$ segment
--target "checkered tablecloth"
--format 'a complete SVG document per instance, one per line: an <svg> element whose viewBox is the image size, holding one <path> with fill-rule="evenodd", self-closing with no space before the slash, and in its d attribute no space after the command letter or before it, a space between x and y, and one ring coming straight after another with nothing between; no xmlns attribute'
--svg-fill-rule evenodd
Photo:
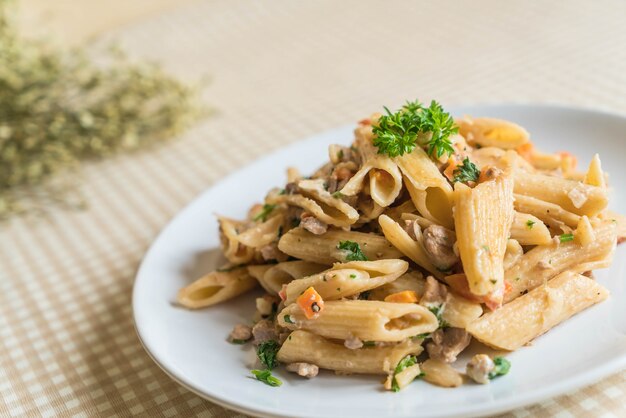
<svg viewBox="0 0 626 418"><path fill-rule="evenodd" d="M197 194L232 171L273 150L305 136L361 118L385 104L395 106L410 98L436 98L445 105L481 102L554 102L626 113L626 1L439 1L435 2L383 1L263 1L198 1L108 34L102 43L117 39L132 55L157 59L178 76L191 80L208 74L211 81L204 98L216 113L175 142L148 151L88 165L82 176L89 207L85 212L50 208L48 218L19 218L0 225L0 416L97 416L124 415L233 417L238 416L194 395L170 379L146 356L132 328L131 291L135 273L145 251L161 228ZM515 417L626 417L626 371L617 374L587 388L509 413Z"/></svg>

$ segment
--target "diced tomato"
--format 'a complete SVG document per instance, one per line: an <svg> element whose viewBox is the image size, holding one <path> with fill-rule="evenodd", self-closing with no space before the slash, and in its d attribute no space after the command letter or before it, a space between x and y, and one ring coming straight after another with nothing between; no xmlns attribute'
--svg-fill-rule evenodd
<svg viewBox="0 0 626 418"><path fill-rule="evenodd" d="M534 151L534 146L532 142L528 142L516 148L516 152L527 161L531 161Z"/></svg>

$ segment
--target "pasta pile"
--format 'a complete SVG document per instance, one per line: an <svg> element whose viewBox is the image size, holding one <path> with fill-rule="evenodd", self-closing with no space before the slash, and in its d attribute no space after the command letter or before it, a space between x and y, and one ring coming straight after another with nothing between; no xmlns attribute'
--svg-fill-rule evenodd
<svg viewBox="0 0 626 418"><path fill-rule="evenodd" d="M415 101L394 113L372 115L358 124L352 146L330 145L328 162L307 178L293 168L288 169L286 186L269 191L263 204L253 205L245 221L219 217L222 250L229 263L180 290L177 302L190 309L207 307L230 299L260 285L267 294L256 300L255 326L237 325L230 337L232 343L254 342L265 370L253 370L255 377L275 387L281 384L269 371L279 363L301 376L314 377L320 368L339 372L386 375L385 389L398 391L419 377L435 385L452 388L463 384L463 374L451 366L473 338L495 350L515 351L573 315L605 299L609 292L594 280L590 271L610 266L617 241L626 237L624 218L608 210L607 177L596 154L586 172L576 171L576 158L567 153L548 154L537 151L524 128L505 120L466 117L454 120L434 102L428 109ZM464 372L474 381L482 384L509 371L509 361L480 354L471 359Z"/></svg>

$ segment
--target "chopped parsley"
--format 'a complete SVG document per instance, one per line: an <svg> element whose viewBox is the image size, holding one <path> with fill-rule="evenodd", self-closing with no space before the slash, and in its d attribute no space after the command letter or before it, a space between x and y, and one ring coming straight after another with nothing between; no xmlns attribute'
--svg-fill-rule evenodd
<svg viewBox="0 0 626 418"><path fill-rule="evenodd" d="M528 221L527 219L526 225L529 230L532 230L534 225L536 222L529 219Z"/></svg>
<svg viewBox="0 0 626 418"><path fill-rule="evenodd" d="M258 380L268 385L273 387L277 387L282 385L282 381L272 375L271 371L266 369L267 370L251 370L251 372L255 377Z"/></svg>
<svg viewBox="0 0 626 418"><path fill-rule="evenodd" d="M374 347L376 344L376 342L374 341L364 341L363 343L363 347Z"/></svg>
<svg viewBox="0 0 626 418"><path fill-rule="evenodd" d="M417 339L421 339L423 340L429 337L430 335L430 333L422 333L424 334L419 334L411 338Z"/></svg>
<svg viewBox="0 0 626 418"><path fill-rule="evenodd" d="M401 109L394 113L390 112L388 108L384 107L386 114L379 119L377 126L373 126L373 131L376 136L374 143L380 154L386 154L391 157L395 157L409 153L418 145L427 145L427 154L439 158L446 152L449 156L454 152L449 136L458 131L450 114L445 112L439 103L433 100L428 108L417 101L407 102Z"/></svg>
<svg viewBox="0 0 626 418"><path fill-rule="evenodd" d="M240 339L232 339L231 342L233 344L242 345L248 342L250 340Z"/></svg>
<svg viewBox="0 0 626 418"><path fill-rule="evenodd" d="M574 235L570 233L571 234L564 234L560 235L559 239L561 243L569 242L574 240Z"/></svg>
<svg viewBox="0 0 626 418"><path fill-rule="evenodd" d="M505 375L509 372L511 365L510 361L503 357L496 357L493 359L495 366L493 371L489 373L489 379L493 379L499 376Z"/></svg>
<svg viewBox="0 0 626 418"><path fill-rule="evenodd" d="M428 308L430 312L434 314L436 317L439 323L439 328L447 328L451 325L450 324L442 318L443 313L445 309L445 303L442 304L438 306L432 306Z"/></svg>
<svg viewBox="0 0 626 418"><path fill-rule="evenodd" d="M340 199L346 196L339 191L337 191L335 192L330 195L334 198Z"/></svg>
<svg viewBox="0 0 626 418"><path fill-rule="evenodd" d="M412 355L408 355L399 362L394 371L394 376L392 382L392 390L397 393L400 389L400 388L395 378L396 375L409 367L413 366L413 365L417 364L417 358Z"/></svg>
<svg viewBox="0 0 626 418"><path fill-rule="evenodd" d="M280 347L276 341L272 340L268 340L260 343L257 349L257 355L262 365L263 365L270 370L277 366L277 361L276 356Z"/></svg>
<svg viewBox="0 0 626 418"><path fill-rule="evenodd" d="M338 243L337 249L342 250L346 253L345 257L347 261L367 261L368 259L362 251L358 243L351 241L342 241Z"/></svg>
<svg viewBox="0 0 626 418"><path fill-rule="evenodd" d="M255 221L260 221L264 222L268 219L267 218L271 213L277 206L278 205L270 204L264 204L262 210L252 219Z"/></svg>
<svg viewBox="0 0 626 418"><path fill-rule="evenodd" d="M478 181L480 175L480 171L476 165L470 161L466 156L461 165L456 168L453 173L453 182L460 182L465 183Z"/></svg>
<svg viewBox="0 0 626 418"><path fill-rule="evenodd" d="M352 279L356 279L357 275L356 277L356 274L350 274L349 278L350 277Z"/></svg>
<svg viewBox="0 0 626 418"><path fill-rule="evenodd" d="M285 322L291 324L295 324L295 321L293 321L290 315L284 315L284 318L283 318Z"/></svg>

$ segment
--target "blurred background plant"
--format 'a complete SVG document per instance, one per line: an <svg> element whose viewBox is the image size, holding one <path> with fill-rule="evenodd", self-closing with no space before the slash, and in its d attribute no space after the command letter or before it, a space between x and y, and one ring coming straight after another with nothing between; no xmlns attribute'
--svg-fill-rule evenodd
<svg viewBox="0 0 626 418"><path fill-rule="evenodd" d="M20 35L14 22L13 9L17 0L0 0L0 220L19 213L42 211L50 204L61 204L72 207L85 206L73 174L83 161L99 159L123 152L131 151L176 137L206 112L199 100L200 86L187 85L168 75L156 64L130 62L120 50L112 50L107 65L96 64L88 58L85 46L67 51L54 46L49 41L28 39Z"/></svg>

